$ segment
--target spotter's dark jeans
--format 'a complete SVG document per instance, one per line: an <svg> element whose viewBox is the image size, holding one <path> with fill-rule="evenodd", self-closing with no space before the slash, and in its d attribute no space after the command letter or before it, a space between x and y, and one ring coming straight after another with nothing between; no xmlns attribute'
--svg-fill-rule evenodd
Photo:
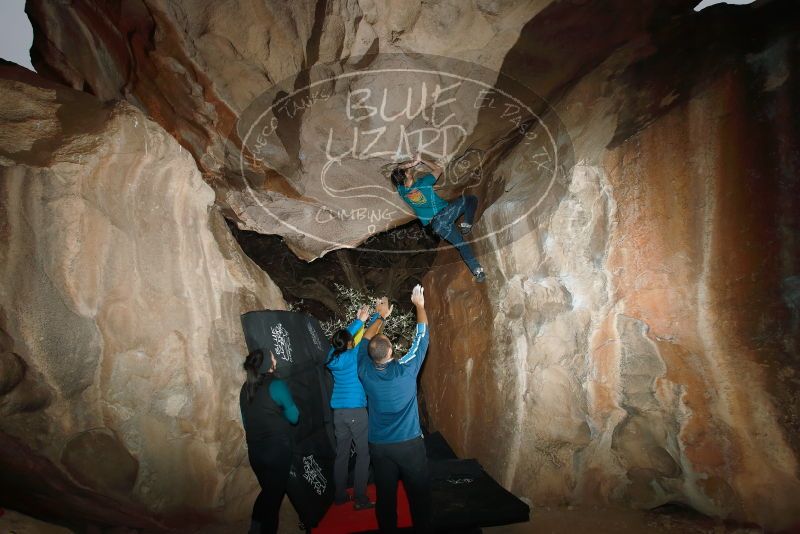
<svg viewBox="0 0 800 534"><path fill-rule="evenodd" d="M431 521L431 495L430 482L425 445L422 436L402 442L383 444L369 443L377 495L376 514L381 533L392 533L397 531L397 493L398 481L402 479L408 498L415 532L424 533L432 532Z"/></svg>

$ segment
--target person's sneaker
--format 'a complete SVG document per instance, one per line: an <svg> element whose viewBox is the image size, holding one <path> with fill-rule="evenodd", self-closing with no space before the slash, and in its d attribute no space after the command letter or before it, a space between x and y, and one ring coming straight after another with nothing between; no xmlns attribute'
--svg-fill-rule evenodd
<svg viewBox="0 0 800 534"><path fill-rule="evenodd" d="M469 223L463 222L459 224L459 229L462 235L466 235L470 233L473 225Z"/></svg>
<svg viewBox="0 0 800 534"><path fill-rule="evenodd" d="M486 277L485 273L482 267L477 268L473 274L474 274L475 280L476 282L481 283L485 281Z"/></svg>
<svg viewBox="0 0 800 534"><path fill-rule="evenodd" d="M343 500L337 499L334 500L334 504L337 505L342 505L347 503L353 500L352 496L350 494L346 494L345 498Z"/></svg>
<svg viewBox="0 0 800 534"><path fill-rule="evenodd" d="M371 509L375 507L375 503L368 500L363 501L359 500L357 500L354 504L353 506L354 510L358 511L362 510Z"/></svg>

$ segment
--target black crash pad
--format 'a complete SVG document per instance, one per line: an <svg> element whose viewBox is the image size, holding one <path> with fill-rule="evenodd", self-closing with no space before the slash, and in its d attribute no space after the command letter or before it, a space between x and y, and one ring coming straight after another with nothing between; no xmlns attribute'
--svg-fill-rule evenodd
<svg viewBox="0 0 800 534"><path fill-rule="evenodd" d="M307 315L295 312L265 310L249 312L240 316L248 350L264 349L267 356L264 361L268 363L270 350L274 353L278 364L276 373L287 382L301 416L295 431L295 450L287 490L287 494L305 527L315 527L324 515L334 498L333 465L335 454L331 412L329 403L332 387L331 378L324 365L330 345L317 320Z"/></svg>
<svg viewBox="0 0 800 534"><path fill-rule="evenodd" d="M433 523L438 534L464 534L479 533L482 527L499 526L529 521L530 509L528 505L506 490L484 471L475 459L459 459L440 432L425 435L425 442L431 481ZM404 528L401 532L413 532L412 528ZM372 531L361 534L372 534L378 531Z"/></svg>
<svg viewBox="0 0 800 534"><path fill-rule="evenodd" d="M529 506L506 490L485 472L477 461L472 459L429 460L431 477L433 512L433 523L437 528L450 531L465 531L471 528L497 526L529 521Z"/></svg>

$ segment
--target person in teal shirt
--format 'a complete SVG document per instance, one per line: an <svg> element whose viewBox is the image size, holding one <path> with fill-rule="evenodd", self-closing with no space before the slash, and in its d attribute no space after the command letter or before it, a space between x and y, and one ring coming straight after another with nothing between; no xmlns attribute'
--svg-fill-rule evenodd
<svg viewBox="0 0 800 534"><path fill-rule="evenodd" d="M443 172L442 168L432 162L423 160L420 156L408 164L399 166L392 171L391 178L392 182L401 197L411 207L423 226L430 225L434 232L457 249L478 283L485 280L484 270L474 255L471 248L462 236L467 234L471 231L478 200L474 195L463 195L450 202L443 199L435 192L434 186ZM429 173L414 181L412 169L420 163L427 165L436 175ZM463 215L463 220L456 229L456 220Z"/></svg>
<svg viewBox="0 0 800 534"><path fill-rule="evenodd" d="M298 423L300 415L287 384L275 375L277 364L274 354L270 353L271 360L266 360L263 350L255 350L248 355L243 366L248 376L240 391L240 407L247 445L250 464L262 488L253 506L251 531L266 533L276 533L278 529L279 511L286 489L291 465L294 446L294 426Z"/></svg>
<svg viewBox="0 0 800 534"><path fill-rule="evenodd" d="M363 306L358 312L356 319L346 328L336 331L331 339L331 347L326 364L333 376L333 391L330 403L333 413L334 430L336 441L336 458L334 464L335 504L343 504L349 500L346 489L351 442L355 445L356 460L354 478L354 509L359 510L374 508L374 503L370 501L366 493L370 460L368 445L368 420L366 395L357 373L357 351L355 338L369 316L369 306Z"/></svg>

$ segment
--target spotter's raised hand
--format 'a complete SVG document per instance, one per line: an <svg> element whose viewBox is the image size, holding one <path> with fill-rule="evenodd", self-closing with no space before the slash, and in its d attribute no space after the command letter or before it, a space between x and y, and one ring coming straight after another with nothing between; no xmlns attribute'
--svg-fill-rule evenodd
<svg viewBox="0 0 800 534"><path fill-rule="evenodd" d="M412 291L411 302L416 306L420 307L424 307L424 288L419 284L414 287Z"/></svg>
<svg viewBox="0 0 800 534"><path fill-rule="evenodd" d="M393 305L389 305L388 297L383 297L376 300L376 311L385 319L392 313L393 309Z"/></svg>

